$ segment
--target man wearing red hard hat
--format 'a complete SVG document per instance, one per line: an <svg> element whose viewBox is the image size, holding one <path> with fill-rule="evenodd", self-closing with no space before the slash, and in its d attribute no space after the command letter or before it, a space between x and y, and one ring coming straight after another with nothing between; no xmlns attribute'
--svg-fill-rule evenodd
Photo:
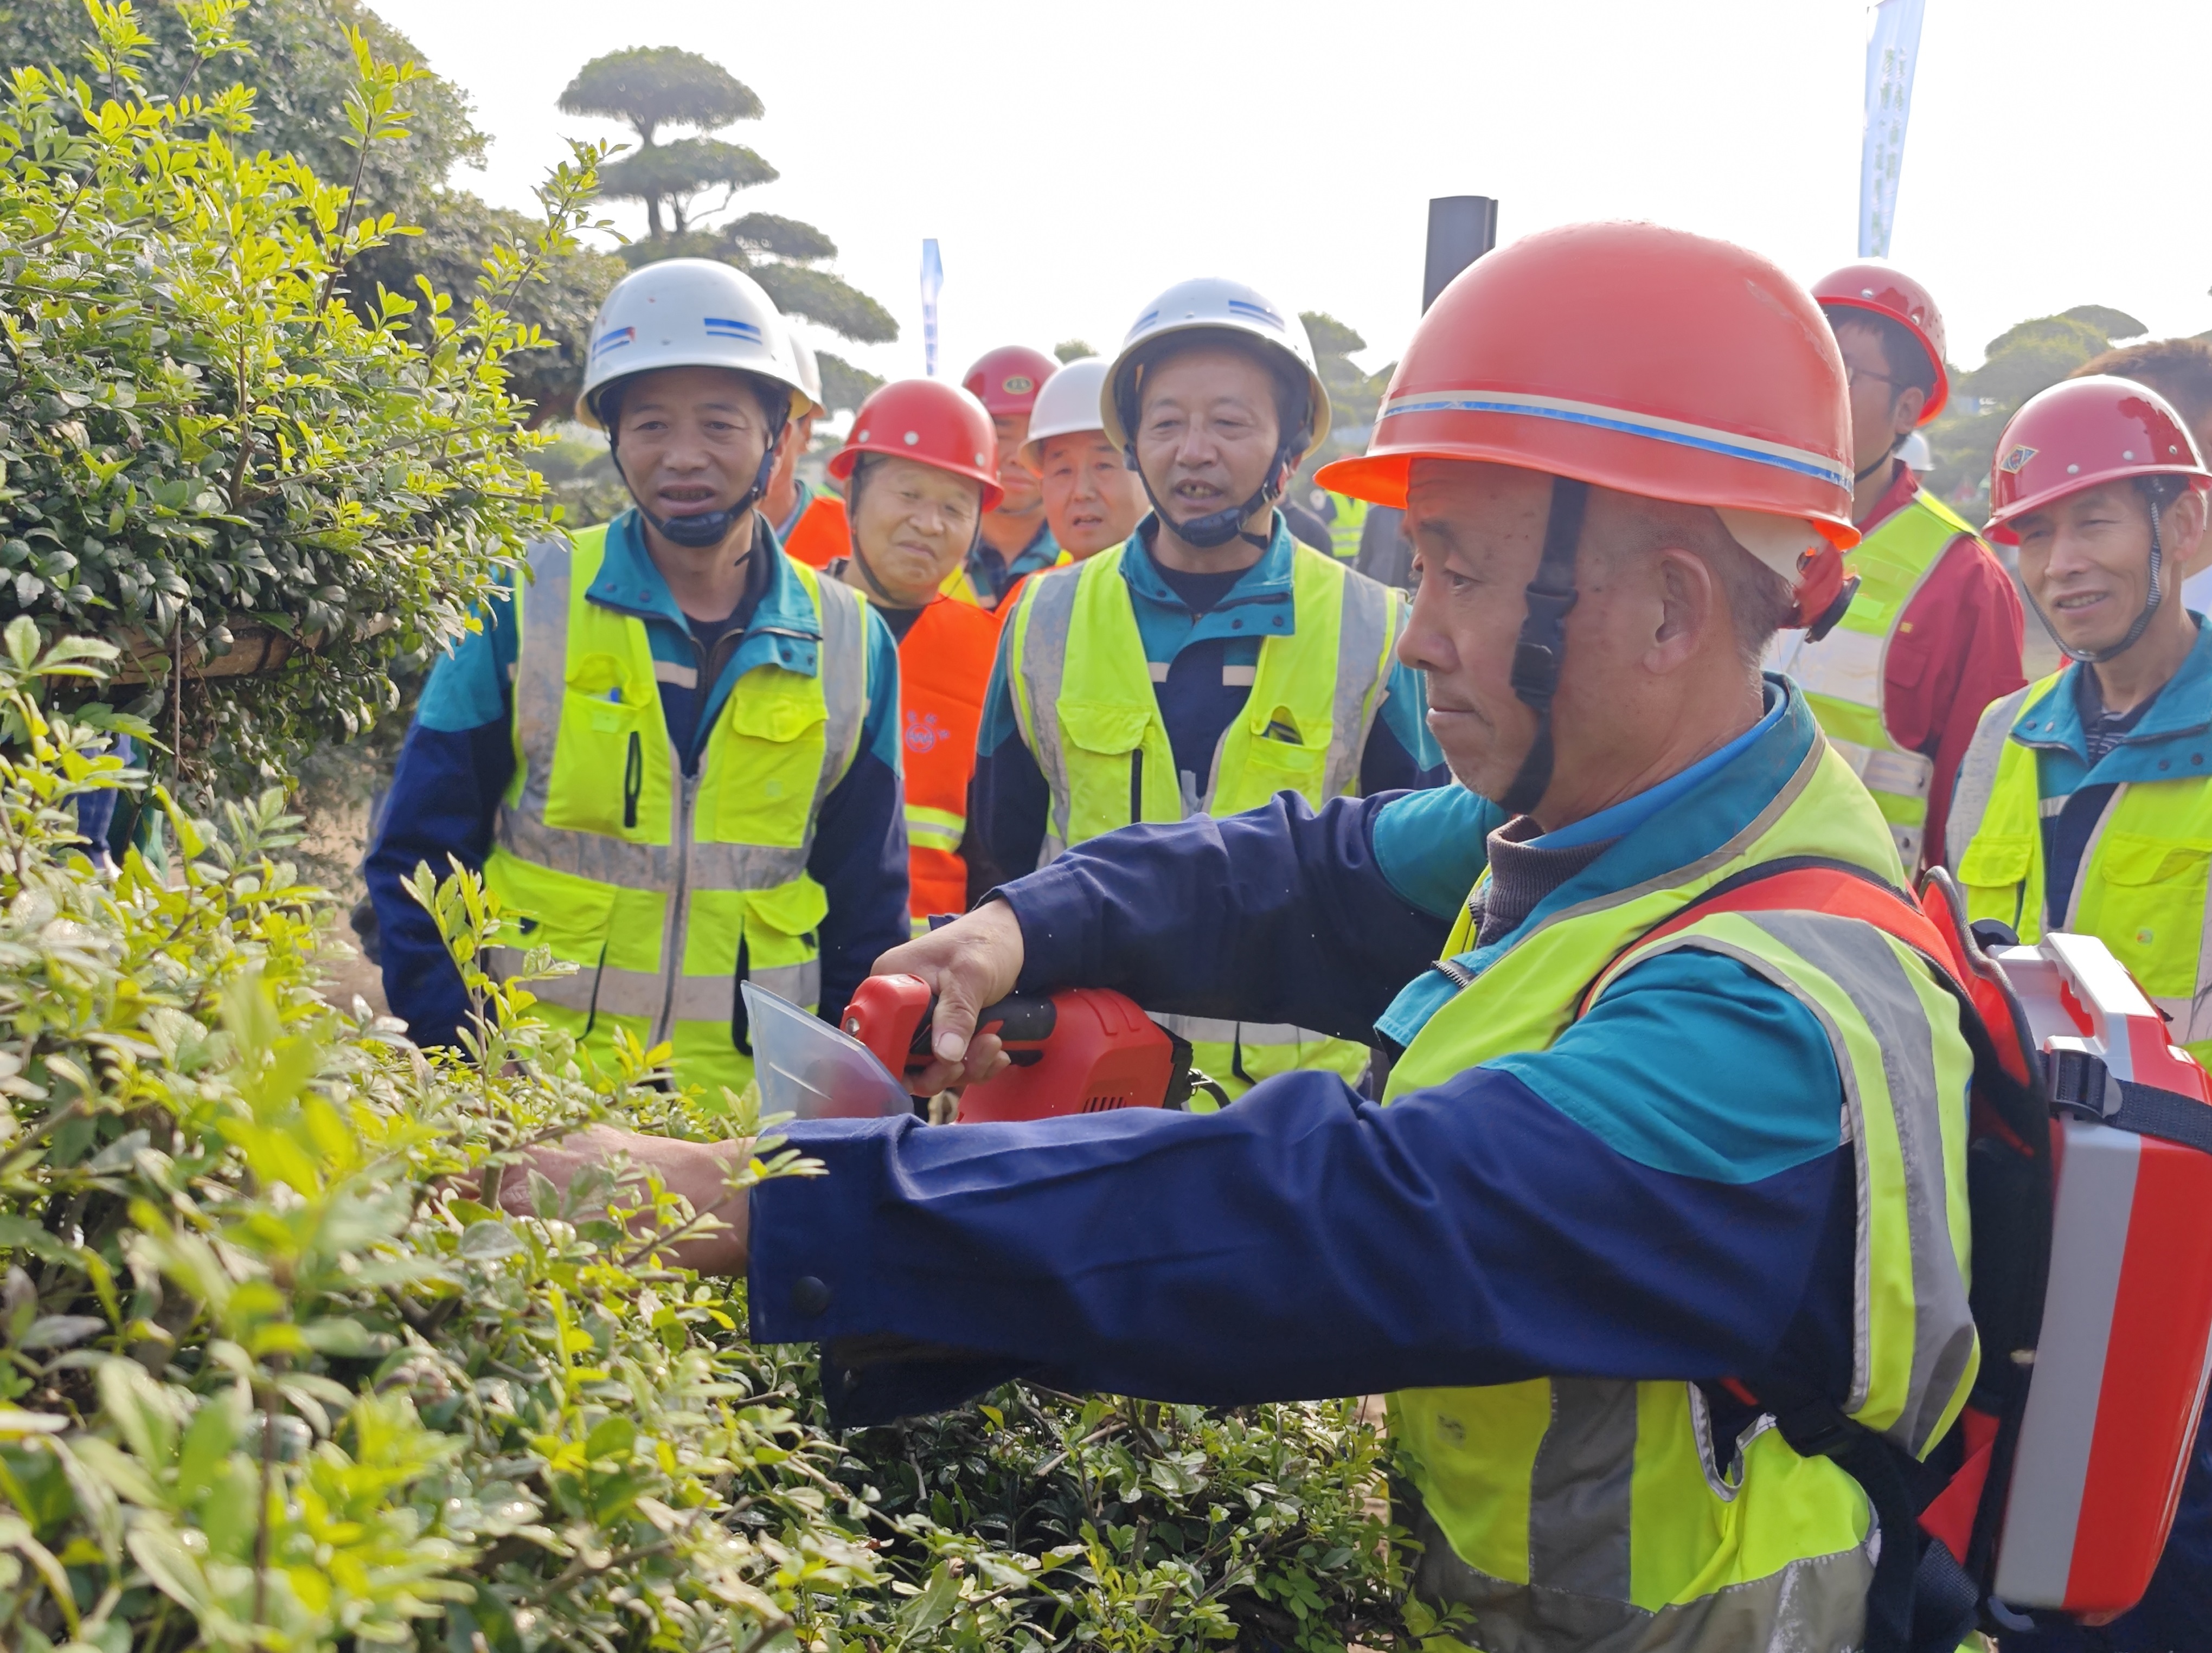
<svg viewBox="0 0 2212 1653"><path fill-rule="evenodd" d="M1085 840L962 918L879 960L939 993L929 1083L994 1072L1006 1057L974 1013L1015 988L1118 987L1158 1012L1295 1021L1398 1051L1381 1107L1327 1071L1285 1072L1209 1115L1134 1109L1030 1126L810 1121L787 1135L830 1174L766 1184L692 1262L749 1275L753 1337L825 1343L825 1394L842 1422L948 1406L1006 1377L1206 1404L1388 1391L1423 1545L1413 1583L1443 1620L1428 1647L1707 1652L1905 1646L1920 1553L1911 1514L1824 1453L1893 1464L1945 1438L1976 1377L1962 1142L1970 1049L1933 968L1869 919L1794 905L1728 905L1747 881L1818 858L1892 887L1904 877L1887 820L1789 680L1759 670L1772 633L1829 610L1854 530L1845 366L1812 298L1770 262L1736 246L1648 225L1603 223L1537 234L1478 260L1427 311L1393 378L1368 455L1326 469L1321 485L1407 511L1419 582L1400 656L1427 673L1431 725L1462 785L1133 826ZM622 1145L702 1205L719 1198L737 1147L587 1138L542 1158L558 1178Z"/></svg>
<svg viewBox="0 0 2212 1653"><path fill-rule="evenodd" d="M1991 475L1990 537L2018 545L2024 585L2071 660L2063 669L1992 705L1983 717L1960 773L1949 835L1954 863L1975 919L1997 920L2028 942L2055 928L2099 935L2169 1016L2172 1039L2212 1061L2212 948L2206 948L2208 871L2212 863L2212 636L2179 600L2178 575L2204 541L2208 470L2185 423L2164 398L2136 381L2102 376L2063 381L2027 402L1998 439Z"/></svg>
<svg viewBox="0 0 2212 1653"><path fill-rule="evenodd" d="M2176 408L2142 382L2100 374L2063 382L2031 398L2009 421L1993 452L1989 537L2018 546L2021 581L2071 663L1986 709L1960 773L1950 823L1950 861L1967 896L1969 917L2033 942L2054 928L2102 939L2169 1018L2169 1038L2212 1062L2212 629L2181 600L2182 571L2205 550L2208 473L2201 451ZM2147 1653L2198 1644L2212 1607L2212 1454L2200 1432L2168 1545L2142 1603L2113 1625L2093 1631L2063 1623L2003 1640L2006 1648Z"/></svg>
<svg viewBox="0 0 2212 1653"><path fill-rule="evenodd" d="M1948 391L1942 318L1929 293L1906 274L1868 262L1832 271L1811 289L1833 328L1849 378L1853 439L1852 518L1863 537L1845 562L1856 584L1850 605L1825 629L1785 639L1770 663L1796 679L1835 748L1847 756L1885 811L1908 872L1941 861L1951 784L1983 707L2022 685L2023 613L2005 568L1949 507L1924 491L1899 450L1944 409Z"/></svg>
<svg viewBox="0 0 2212 1653"><path fill-rule="evenodd" d="M829 572L866 593L899 643L902 761L913 922L921 930L931 915L965 911L969 905L968 795L976 761L977 730L1000 629L994 615L941 590L977 542L981 522L1000 498L994 433L990 417L970 394L936 381L915 378L886 384L872 394L857 412L845 445L829 464L829 475L844 483L851 532L848 556L829 565Z"/></svg>
<svg viewBox="0 0 2212 1653"><path fill-rule="evenodd" d="M1012 345L991 349L969 367L962 384L988 411L998 442L1000 503L985 516L981 536L964 565L948 579L946 593L960 601L994 611L1024 575L1065 561L1046 522L1038 477L1020 458L1038 395L1059 366L1053 358L1025 347Z"/></svg>

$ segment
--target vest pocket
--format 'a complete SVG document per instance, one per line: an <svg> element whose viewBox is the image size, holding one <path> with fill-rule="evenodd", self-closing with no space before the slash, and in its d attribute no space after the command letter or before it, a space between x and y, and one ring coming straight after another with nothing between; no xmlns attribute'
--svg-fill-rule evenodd
<svg viewBox="0 0 2212 1653"><path fill-rule="evenodd" d="M1115 702L1098 702L1062 698L1055 705L1064 741L1085 751L1103 756L1119 756L1139 749L1153 716L1151 708Z"/></svg>
<svg viewBox="0 0 2212 1653"><path fill-rule="evenodd" d="M2212 876L2212 843L2159 839L2130 833L2107 831L2097 847L2088 875L2091 883L2076 906L2081 924L2102 937L2152 997L2188 997L2194 994L2209 878Z"/></svg>
<svg viewBox="0 0 2212 1653"><path fill-rule="evenodd" d="M1283 790L1297 791L1316 808L1322 802L1322 790L1325 781L1328 748L1325 740L1321 745L1296 744L1255 731L1246 746L1244 764L1249 776L1246 784L1233 790L1243 796L1235 798L1235 807L1255 807Z"/></svg>
<svg viewBox="0 0 2212 1653"><path fill-rule="evenodd" d="M763 681L760 674L749 673L735 685L706 756L719 790L714 820L715 836L723 841L790 847L804 842L826 754L826 707L815 680L773 670Z"/></svg>
<svg viewBox="0 0 2212 1653"><path fill-rule="evenodd" d="M2027 875L2031 859L2032 840L2027 835L1982 833L1975 836L1960 861L1956 876L1963 886L2007 889L2021 882Z"/></svg>
<svg viewBox="0 0 2212 1653"><path fill-rule="evenodd" d="M545 810L548 826L637 839L639 820L652 818L641 808L647 782L647 743L653 741L665 749L658 721L657 690L650 702L629 701L621 686L586 693L572 687L565 693Z"/></svg>

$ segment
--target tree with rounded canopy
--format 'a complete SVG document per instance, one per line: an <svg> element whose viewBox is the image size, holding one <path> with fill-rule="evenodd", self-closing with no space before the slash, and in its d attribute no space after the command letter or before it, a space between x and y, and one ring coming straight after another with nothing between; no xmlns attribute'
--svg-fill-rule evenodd
<svg viewBox="0 0 2212 1653"><path fill-rule="evenodd" d="M750 213L725 222L709 222L728 209L738 191L777 179L777 169L750 148L713 136L722 126L762 117L764 106L756 93L710 58L675 47L637 47L607 54L586 64L557 100L563 112L619 120L630 127L639 141L634 151L599 168L604 194L639 202L645 209L648 233L622 251L632 268L678 255L717 258L754 276L781 310L860 342L886 342L897 337L897 325L884 306L820 265L837 254L835 241L814 226L775 214ZM690 129L694 135L662 143L659 135L666 129Z"/></svg>

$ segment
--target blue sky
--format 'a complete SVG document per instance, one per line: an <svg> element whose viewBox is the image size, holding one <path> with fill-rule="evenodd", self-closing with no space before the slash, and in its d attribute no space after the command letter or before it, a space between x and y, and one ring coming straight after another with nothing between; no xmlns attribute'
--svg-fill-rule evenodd
<svg viewBox="0 0 2212 1653"><path fill-rule="evenodd" d="M568 136L620 136L617 126L559 115L555 97L587 58L627 45L676 44L714 57L760 93L767 116L730 130L782 172L738 206L808 219L840 244L836 268L899 317L901 341L876 348L818 341L890 376L921 371L920 242L937 236L945 263L943 368L955 372L991 344L1081 337L1109 348L1152 293L1196 273L1239 276L1296 309L1327 309L1366 336L1370 367L1394 358L1417 318L1426 198L1445 193L1497 195L1505 238L1580 218L1645 217L1747 243L1808 281L1854 255L1866 9L1858 0L1483 0L1212 4L1204 0L805 4L675 0L627 7L546 0L526 9L453 0L371 0L437 70L464 87L493 142L486 169L454 180L516 206ZM1935 289L1960 363L2013 321L2088 301L2120 306L2161 333L2212 330L2212 223L2201 207L2209 137L2201 82L2212 56L2212 4L2187 0L2096 6L2047 0L1929 0L1892 257Z"/></svg>

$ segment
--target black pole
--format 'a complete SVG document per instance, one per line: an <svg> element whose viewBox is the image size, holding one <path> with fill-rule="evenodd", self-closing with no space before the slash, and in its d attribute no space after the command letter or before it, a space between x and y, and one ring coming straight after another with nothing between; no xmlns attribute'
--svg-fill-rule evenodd
<svg viewBox="0 0 2212 1653"><path fill-rule="evenodd" d="M1496 245L1498 203L1494 198L1478 196L1457 196L1430 199L1422 307L1425 313L1444 288L1466 268Z"/></svg>

